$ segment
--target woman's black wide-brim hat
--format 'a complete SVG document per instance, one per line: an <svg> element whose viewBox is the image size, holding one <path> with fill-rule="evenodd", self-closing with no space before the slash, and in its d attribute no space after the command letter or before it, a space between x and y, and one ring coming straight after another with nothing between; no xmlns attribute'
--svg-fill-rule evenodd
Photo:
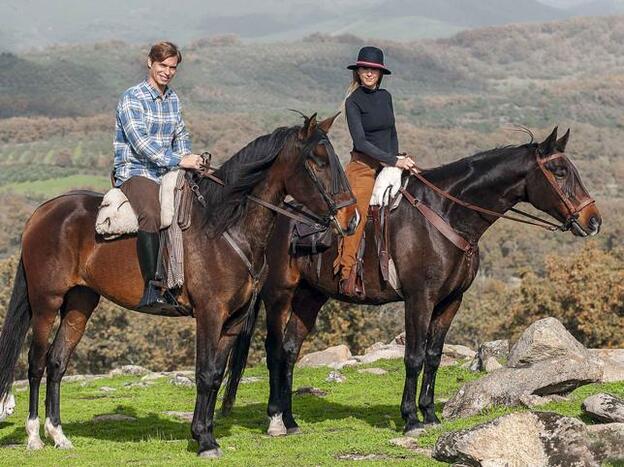
<svg viewBox="0 0 624 467"><path fill-rule="evenodd" d="M360 49L357 59L355 64L346 67L351 70L355 70L360 67L373 68L380 69L383 74L390 75L391 71L385 67L383 51L377 47L371 46L367 46Z"/></svg>

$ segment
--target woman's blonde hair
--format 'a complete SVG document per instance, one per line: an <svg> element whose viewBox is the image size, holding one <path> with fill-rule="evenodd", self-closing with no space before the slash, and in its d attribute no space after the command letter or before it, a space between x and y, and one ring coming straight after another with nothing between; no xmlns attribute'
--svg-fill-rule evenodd
<svg viewBox="0 0 624 467"><path fill-rule="evenodd" d="M352 80L347 88L343 102L342 101L341 111L346 120L346 101L352 93L356 91L361 85L361 81L357 69L352 71ZM383 78L383 74L380 73L379 78L375 87L379 88Z"/></svg>

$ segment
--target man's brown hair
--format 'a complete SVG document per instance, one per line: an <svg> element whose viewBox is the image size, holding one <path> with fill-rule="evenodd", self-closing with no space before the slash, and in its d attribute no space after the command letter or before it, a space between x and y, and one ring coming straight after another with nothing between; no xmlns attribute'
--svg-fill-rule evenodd
<svg viewBox="0 0 624 467"><path fill-rule="evenodd" d="M182 61L182 55L180 51L176 45L170 42L164 41L154 44L151 48L148 57L154 62L162 62L167 59L173 56L176 56L178 60L179 65Z"/></svg>

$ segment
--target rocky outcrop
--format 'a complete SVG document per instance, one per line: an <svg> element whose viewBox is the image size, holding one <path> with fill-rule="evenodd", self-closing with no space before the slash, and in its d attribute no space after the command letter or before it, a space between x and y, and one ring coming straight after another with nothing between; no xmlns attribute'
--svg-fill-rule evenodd
<svg viewBox="0 0 624 467"><path fill-rule="evenodd" d="M610 394L600 393L591 396L585 399L582 405L583 411L589 415L594 420L600 423L624 423L624 400L616 397Z"/></svg>
<svg viewBox="0 0 624 467"><path fill-rule="evenodd" d="M442 434L434 447L433 457L440 461L472 466L599 466L590 448L588 433L584 424L576 419L546 412L527 412L506 415L484 424L469 429Z"/></svg>
<svg viewBox="0 0 624 467"><path fill-rule="evenodd" d="M509 353L509 340L497 340L495 341L485 342L480 345L477 352L470 365L470 369L473 371L486 371L486 362L491 359L495 359L501 365L507 360ZM490 361L490 367L493 365Z"/></svg>
<svg viewBox="0 0 624 467"><path fill-rule="evenodd" d="M588 349L590 356L603 369L603 375L600 382L615 382L624 381L624 349Z"/></svg>
<svg viewBox="0 0 624 467"><path fill-rule="evenodd" d="M568 358L589 359L589 354L586 348L567 331L561 322L554 318L546 318L535 322L527 328L511 350L507 364L508 367L525 367L537 362L549 359L564 358Z"/></svg>
<svg viewBox="0 0 624 467"><path fill-rule="evenodd" d="M554 359L538 362L527 368L502 368L480 379L465 384L445 405L443 409L443 415L447 418L455 418L475 415L488 408L498 405L521 405L523 396L534 394L540 396L552 394L566 393L582 385L598 381L601 375L600 369L590 361L570 358L571 359Z"/></svg>

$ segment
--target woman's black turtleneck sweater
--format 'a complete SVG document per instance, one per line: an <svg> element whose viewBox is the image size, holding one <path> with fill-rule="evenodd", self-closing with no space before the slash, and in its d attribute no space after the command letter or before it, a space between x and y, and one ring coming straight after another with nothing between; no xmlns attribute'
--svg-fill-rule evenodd
<svg viewBox="0 0 624 467"><path fill-rule="evenodd" d="M363 153L389 165L395 166L399 149L391 96L389 92L384 89L378 89L372 90L360 85L346 100L345 106L347 122L353 142L353 150Z"/></svg>

